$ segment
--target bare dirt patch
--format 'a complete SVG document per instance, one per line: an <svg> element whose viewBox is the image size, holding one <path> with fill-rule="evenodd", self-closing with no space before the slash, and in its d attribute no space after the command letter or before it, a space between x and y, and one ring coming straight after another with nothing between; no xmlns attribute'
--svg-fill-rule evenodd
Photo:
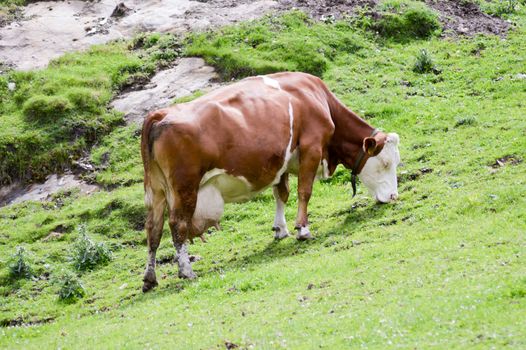
<svg viewBox="0 0 526 350"><path fill-rule="evenodd" d="M506 164L515 165L516 165L522 162L522 159L515 155L506 155L495 160L495 162L490 166L493 168L499 168L505 166Z"/></svg>
<svg viewBox="0 0 526 350"><path fill-rule="evenodd" d="M438 12L440 21L444 28L444 36L456 36L461 35L472 36L476 34L493 34L501 36L505 35L510 28L510 24L506 21L498 17L494 17L482 12L477 4L467 1L447 1L425 0L426 4L431 8ZM295 8L300 9L308 13L312 18L325 20L330 18L339 19L354 14L359 7L368 10L365 12L373 18L378 18L378 14L374 9L379 2L378 0L324 0L320 1L312 0L279 0L280 8L284 10Z"/></svg>
<svg viewBox="0 0 526 350"><path fill-rule="evenodd" d="M506 21L498 17L493 17L481 11L477 4L467 1L439 1L427 0L426 4L438 12L440 20L443 24L444 28L444 33L446 36L451 34L471 36L479 33L486 34L492 34L504 36L510 28L510 24Z"/></svg>
<svg viewBox="0 0 526 350"><path fill-rule="evenodd" d="M372 9L377 4L378 0L323 0L319 1L315 0L280 0L280 5L282 9L288 9L295 8L303 10L315 19L325 19L332 18L339 19L347 15L353 14L358 7L368 7Z"/></svg>

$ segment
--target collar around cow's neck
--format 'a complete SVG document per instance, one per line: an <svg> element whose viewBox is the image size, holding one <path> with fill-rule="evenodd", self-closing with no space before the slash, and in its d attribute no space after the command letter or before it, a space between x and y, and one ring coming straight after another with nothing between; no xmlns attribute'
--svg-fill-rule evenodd
<svg viewBox="0 0 526 350"><path fill-rule="evenodd" d="M363 167L362 162L365 156L365 152L362 145L358 154L358 155L351 172L351 181L353 192L353 198L356 194L356 178L358 174L359 174ZM379 131L378 129L374 129L369 137L374 137Z"/></svg>

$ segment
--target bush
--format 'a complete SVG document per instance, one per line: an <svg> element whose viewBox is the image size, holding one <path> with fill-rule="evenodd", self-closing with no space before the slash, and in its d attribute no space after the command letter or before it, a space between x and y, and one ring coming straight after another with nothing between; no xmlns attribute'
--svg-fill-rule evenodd
<svg viewBox="0 0 526 350"><path fill-rule="evenodd" d="M10 277L15 279L26 278L30 278L32 275L32 269L29 261L30 259L26 252L25 248L21 246L16 246L16 253L12 255L8 263L9 273Z"/></svg>
<svg viewBox="0 0 526 350"><path fill-rule="evenodd" d="M79 271L90 270L101 264L105 264L112 260L112 255L110 249L102 242L96 243L88 236L85 224L78 227L79 235L74 244L71 257L74 268Z"/></svg>
<svg viewBox="0 0 526 350"><path fill-rule="evenodd" d="M417 56L412 70L416 73L426 73L438 71L435 67L434 63L429 53L424 49L422 49Z"/></svg>
<svg viewBox="0 0 526 350"><path fill-rule="evenodd" d="M82 298L85 294L85 290L83 286L81 281L76 274L63 268L59 274L53 276L53 284L58 287L57 293L60 300L67 301L73 301L79 298Z"/></svg>
<svg viewBox="0 0 526 350"><path fill-rule="evenodd" d="M62 117L72 109L72 104L68 99L60 95L54 96L35 95L26 101L23 106L23 115L30 120L55 120Z"/></svg>
<svg viewBox="0 0 526 350"><path fill-rule="evenodd" d="M379 35L400 41L404 41L410 39L418 39L427 38L440 32L441 25L438 19L438 15L424 4L412 1L404 2L399 2L391 1L383 4L379 13L379 18L371 24L372 29L376 31Z"/></svg>

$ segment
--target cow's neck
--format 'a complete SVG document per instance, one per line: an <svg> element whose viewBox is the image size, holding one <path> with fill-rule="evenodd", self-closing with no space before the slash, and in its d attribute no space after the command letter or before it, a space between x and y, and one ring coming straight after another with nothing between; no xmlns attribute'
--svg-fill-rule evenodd
<svg viewBox="0 0 526 350"><path fill-rule="evenodd" d="M374 128L340 102L333 94L329 92L328 101L331 113L331 116L335 126L335 130L329 146L329 168L331 175L338 164L342 164L347 168L351 169L355 163L360 151L363 147L363 142L365 138L371 136Z"/></svg>

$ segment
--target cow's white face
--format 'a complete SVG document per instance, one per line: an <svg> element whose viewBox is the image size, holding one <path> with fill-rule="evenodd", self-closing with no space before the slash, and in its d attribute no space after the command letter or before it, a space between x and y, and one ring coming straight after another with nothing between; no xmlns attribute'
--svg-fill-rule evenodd
<svg viewBox="0 0 526 350"><path fill-rule="evenodd" d="M395 133L388 133L385 144L381 152L376 156L368 158L363 168L358 176L363 184L368 188L370 194L378 201L382 203L387 203L397 199L398 195L397 186L397 178L396 169L400 161L400 156L398 148L399 140L399 136Z"/></svg>

